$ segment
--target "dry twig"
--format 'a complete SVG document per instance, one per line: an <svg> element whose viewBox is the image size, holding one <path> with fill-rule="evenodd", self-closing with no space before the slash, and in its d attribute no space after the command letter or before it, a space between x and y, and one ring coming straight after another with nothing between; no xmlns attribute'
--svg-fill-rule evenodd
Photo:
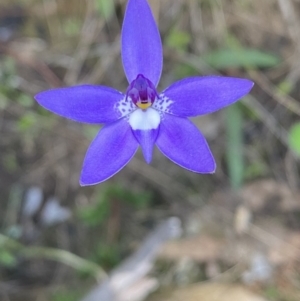
<svg viewBox="0 0 300 301"><path fill-rule="evenodd" d="M91 293L81 301L123 301L127 300L134 301L142 301L144 297L148 295L152 290L156 288L157 284L156 280L154 279L145 278L151 269L156 256L161 246L167 241L181 235L181 225L179 219L173 217L167 220L157 227L157 229L147 237L141 247L130 257L122 264L113 271L107 280L94 289Z"/></svg>

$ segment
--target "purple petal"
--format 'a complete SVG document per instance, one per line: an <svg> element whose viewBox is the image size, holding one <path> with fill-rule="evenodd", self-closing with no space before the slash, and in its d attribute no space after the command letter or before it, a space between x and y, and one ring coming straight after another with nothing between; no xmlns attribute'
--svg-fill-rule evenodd
<svg viewBox="0 0 300 301"><path fill-rule="evenodd" d="M121 120L103 127L103 128L92 142L86 154L83 165L80 182L81 186L97 184L106 180L114 175L124 167L128 163L135 153L138 148L138 143L134 137L131 129L128 123L125 119Z"/></svg>
<svg viewBox="0 0 300 301"><path fill-rule="evenodd" d="M36 95L35 98L39 104L48 110L59 115L76 121L88 123L105 123L114 121L123 116L120 110L122 102L125 102L125 96L118 91L108 87L102 86L83 85L81 86L77 86L66 88L60 88L41 92Z"/></svg>
<svg viewBox="0 0 300 301"><path fill-rule="evenodd" d="M154 129L150 130L133 130L134 135L141 147L145 161L149 164L151 161L152 160L153 148L158 135L159 130L157 129Z"/></svg>
<svg viewBox="0 0 300 301"><path fill-rule="evenodd" d="M156 143L161 152L172 161L182 167L194 172L201 173L212 173L216 170L216 165L212 154L204 137L194 125L187 119L166 114L160 125L160 131Z"/></svg>
<svg viewBox="0 0 300 301"><path fill-rule="evenodd" d="M141 74L147 78L156 86L157 86L161 75L163 59L162 52L162 45L160 35L147 0L129 0L128 3L123 23L122 34L122 59L125 73L129 83L136 79L137 75Z"/></svg>
<svg viewBox="0 0 300 301"><path fill-rule="evenodd" d="M235 102L244 96L249 93L254 84L251 80L229 77L210 76L208 77L191 77L176 82L169 87L160 95L160 99L154 104L154 108L172 114L183 117L202 115L214 112Z"/></svg>

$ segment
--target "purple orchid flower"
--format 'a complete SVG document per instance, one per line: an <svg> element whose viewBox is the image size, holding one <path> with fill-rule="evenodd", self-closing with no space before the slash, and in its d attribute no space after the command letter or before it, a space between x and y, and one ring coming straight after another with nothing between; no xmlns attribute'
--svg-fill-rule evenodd
<svg viewBox="0 0 300 301"><path fill-rule="evenodd" d="M161 75L163 62L162 45L160 35L147 0L129 0L124 19L122 31L122 61L129 84L126 94L105 86L84 85L57 89L41 92L35 97L40 105L52 112L79 122L105 124L91 144L85 156L80 181L80 185L93 185L107 180L123 168L132 158L140 145L146 162L150 164L154 145L167 157L180 166L196 173L213 173L216 168L215 160L204 137L193 124L186 118L214 112L237 101L249 92L254 84L250 80L237 78L216 76L192 77L177 81L159 94L156 89Z"/></svg>

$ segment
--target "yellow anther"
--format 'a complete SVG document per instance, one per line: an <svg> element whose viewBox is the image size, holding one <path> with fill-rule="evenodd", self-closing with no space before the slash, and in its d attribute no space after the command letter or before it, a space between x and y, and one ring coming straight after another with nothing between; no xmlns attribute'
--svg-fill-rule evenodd
<svg viewBox="0 0 300 301"><path fill-rule="evenodd" d="M144 103L138 102L136 105L140 108L144 110L145 110L151 106L153 104L150 102Z"/></svg>

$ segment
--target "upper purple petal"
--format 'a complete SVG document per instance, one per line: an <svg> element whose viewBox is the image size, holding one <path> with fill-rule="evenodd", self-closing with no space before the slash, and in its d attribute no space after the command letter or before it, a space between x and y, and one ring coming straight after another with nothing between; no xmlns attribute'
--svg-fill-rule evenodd
<svg viewBox="0 0 300 301"><path fill-rule="evenodd" d="M154 105L155 108L171 114L184 117L201 115L214 112L235 102L244 96L249 93L254 84L253 82L247 79L229 77L213 76L208 76L206 77L191 77L176 82L161 93L160 98Z"/></svg>
<svg viewBox="0 0 300 301"><path fill-rule="evenodd" d="M124 118L114 123L106 125L103 128L95 138L91 144L86 154L83 165L80 182L81 186L97 184L106 180L114 175L124 167L131 159L137 150L139 145L137 141L134 137L131 129L128 123Z"/></svg>
<svg viewBox="0 0 300 301"><path fill-rule="evenodd" d="M59 115L76 121L88 123L105 123L114 121L122 117L121 112L117 109L117 105L126 97L118 91L108 87L103 86L83 85L81 86L77 86L65 88L60 88L41 92L36 95L35 98L39 104L48 110Z"/></svg>
<svg viewBox="0 0 300 301"><path fill-rule="evenodd" d="M196 127L196 126L187 119L167 114L166 113L160 125L160 129L156 144L162 153L172 161L182 167L194 172L203 173L212 173L216 170L216 165L212 154L204 137Z"/></svg>
<svg viewBox="0 0 300 301"><path fill-rule="evenodd" d="M163 59L161 38L156 24L147 0L129 0L128 3L123 23L122 34L122 58L125 74L130 84L136 78L138 74L141 74L147 78L156 86L158 85L162 70Z"/></svg>

